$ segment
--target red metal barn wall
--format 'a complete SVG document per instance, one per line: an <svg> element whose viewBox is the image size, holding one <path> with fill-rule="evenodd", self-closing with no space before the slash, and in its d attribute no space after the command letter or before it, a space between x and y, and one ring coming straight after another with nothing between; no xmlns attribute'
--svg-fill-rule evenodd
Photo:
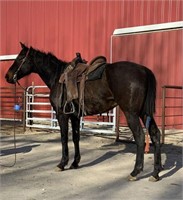
<svg viewBox="0 0 183 200"><path fill-rule="evenodd" d="M60 0L56 1L2 1L0 3L0 24L1 28L0 37L0 55L4 55L17 54L20 50L19 41L23 42L28 45L47 52L51 52L61 59L69 61L74 57L76 52L81 52L82 56L87 60L91 60L95 55L105 55L109 61L110 53L110 38L115 28L120 28L170 22L183 21L183 1L173 0L161 0L157 1L143 0L106 0L100 1L90 0L82 1L74 0L64 1ZM182 55L182 31L174 31L170 33L162 33L150 34L146 36L129 36L122 39L118 42L114 43L114 51L116 55L112 60L131 60L146 65L154 71L158 82L158 96L160 99L161 93L161 88L162 84L182 85ZM27 86L31 85L33 80L35 85L42 85L44 84L38 76L34 74L19 81L23 86ZM8 68L12 63L12 61L0 62L1 71L0 76L1 86L10 86L5 81L4 76Z"/></svg>
<svg viewBox="0 0 183 200"><path fill-rule="evenodd" d="M159 126L161 124L162 106L162 86L167 85L174 85L183 86L183 66L182 68L183 60L182 54L183 52L183 30L172 30L174 31L169 31L149 33L143 34L123 36L117 37L113 37L113 49L112 56L114 61L123 60L133 61L141 64L146 66L151 69L154 73L156 77L157 81L157 85L156 118ZM177 99L182 96L182 90L171 90L166 91L168 97L177 97L174 99L166 99L166 106L176 107L177 108L166 109L166 115L170 116L166 118L166 124L172 125L175 124L182 124L183 120L182 116L183 110L179 107L183 105L182 99ZM175 127L180 127L179 125Z"/></svg>

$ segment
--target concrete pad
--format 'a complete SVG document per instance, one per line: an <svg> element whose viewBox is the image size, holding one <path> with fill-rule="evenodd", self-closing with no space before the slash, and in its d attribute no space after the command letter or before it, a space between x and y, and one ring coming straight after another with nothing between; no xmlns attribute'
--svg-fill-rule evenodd
<svg viewBox="0 0 183 200"><path fill-rule="evenodd" d="M61 172L55 171L55 167L60 161L61 152L60 135L58 131L51 131L38 130L28 131L24 134L20 134L21 130L15 129L19 132L16 135L16 149L14 149L14 142L12 133L9 135L3 131L1 134L1 155L0 159L1 169L1 186L0 199L5 200L63 200L67 199L72 200L121 200L125 199L132 200L138 199L143 200L166 200L171 199L178 200L183 198L182 187L182 177L183 173L182 166L182 141L170 142L162 146L162 159L165 169L160 174L162 180L155 182L149 182L148 179L153 169L153 147L151 147L150 152L145 155L144 171L138 176L138 180L134 182L129 182L127 178L134 166L136 149L135 144L129 143L114 143L114 136L96 135L82 133L80 142L81 156L80 168L75 170L68 169L73 160L74 150L71 135L70 133L69 147L70 161L65 171ZM7 167L15 162L15 153L16 151L16 164L12 167Z"/></svg>

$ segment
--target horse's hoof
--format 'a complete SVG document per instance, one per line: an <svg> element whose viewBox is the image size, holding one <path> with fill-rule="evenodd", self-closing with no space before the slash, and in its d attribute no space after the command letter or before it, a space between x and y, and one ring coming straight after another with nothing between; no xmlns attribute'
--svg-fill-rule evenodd
<svg viewBox="0 0 183 200"><path fill-rule="evenodd" d="M154 182L155 182L159 181L159 177L157 178L153 177L155 176L150 176L149 179L149 181Z"/></svg>
<svg viewBox="0 0 183 200"><path fill-rule="evenodd" d="M72 165L71 164L70 169L76 169L80 166L78 165L74 164L76 165Z"/></svg>
<svg viewBox="0 0 183 200"><path fill-rule="evenodd" d="M55 169L56 172L59 172L64 171L64 167L62 167L59 165L57 165Z"/></svg>
<svg viewBox="0 0 183 200"><path fill-rule="evenodd" d="M57 168L56 166L55 171L58 172L64 171L65 170L58 167Z"/></svg>
<svg viewBox="0 0 183 200"><path fill-rule="evenodd" d="M135 177L130 175L128 177L128 181L136 181L137 179L136 175Z"/></svg>

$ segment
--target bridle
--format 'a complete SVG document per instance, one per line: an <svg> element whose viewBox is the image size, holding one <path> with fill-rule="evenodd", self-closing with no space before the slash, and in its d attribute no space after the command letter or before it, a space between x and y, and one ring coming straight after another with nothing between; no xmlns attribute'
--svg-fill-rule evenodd
<svg viewBox="0 0 183 200"><path fill-rule="evenodd" d="M17 75L20 70L22 66L26 60L29 54L30 50L29 48L28 50L25 57L23 59L21 63L16 71L13 76L13 79L15 83L18 82L17 79Z"/></svg>

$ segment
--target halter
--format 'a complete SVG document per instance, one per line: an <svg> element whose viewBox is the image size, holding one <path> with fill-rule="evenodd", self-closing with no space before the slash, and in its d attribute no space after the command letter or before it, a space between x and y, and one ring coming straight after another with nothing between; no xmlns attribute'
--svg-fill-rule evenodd
<svg viewBox="0 0 183 200"><path fill-rule="evenodd" d="M28 50L25 57L23 59L20 65L16 71L13 76L13 79L15 83L18 82L17 79L17 75L20 70L22 66L26 60L30 51L30 49L28 49Z"/></svg>

